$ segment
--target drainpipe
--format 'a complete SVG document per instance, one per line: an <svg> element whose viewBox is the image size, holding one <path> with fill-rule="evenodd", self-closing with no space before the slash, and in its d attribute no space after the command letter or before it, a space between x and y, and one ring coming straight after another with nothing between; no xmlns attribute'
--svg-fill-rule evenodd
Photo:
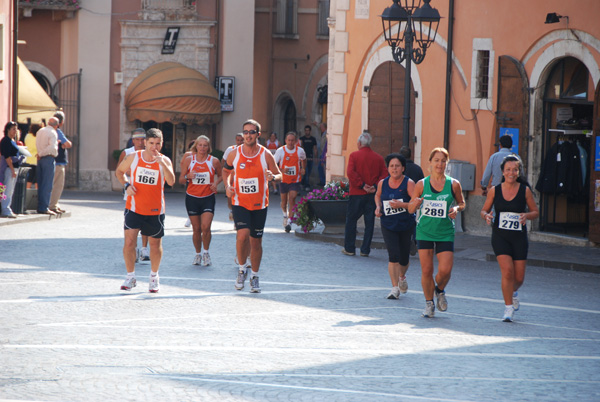
<svg viewBox="0 0 600 402"><path fill-rule="evenodd" d="M451 84L452 59L453 47L453 37L454 15L454 0L449 0L449 14L448 18L449 22L448 29L448 45L447 50L446 73L445 105L444 122L444 148L449 149L449 130L450 116Z"/></svg>
<svg viewBox="0 0 600 402"><path fill-rule="evenodd" d="M12 110L12 121L17 121L18 115L18 66L17 62L18 50L18 12L19 0L15 0L13 4L13 72L13 83L12 87L13 87L12 101L13 105Z"/></svg>

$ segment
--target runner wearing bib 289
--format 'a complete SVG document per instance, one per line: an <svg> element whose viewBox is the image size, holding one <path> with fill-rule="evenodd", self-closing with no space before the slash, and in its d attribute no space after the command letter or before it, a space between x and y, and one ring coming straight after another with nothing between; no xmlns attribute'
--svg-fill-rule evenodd
<svg viewBox="0 0 600 402"><path fill-rule="evenodd" d="M431 174L417 183L409 207L409 212L414 213L418 208L420 213L417 224L416 233L422 272L421 280L427 307L423 313L423 317L433 317L435 313L435 305L433 301L434 293L437 298L437 306L440 311L446 311L447 307L445 288L449 281L453 265L454 247L454 220L459 212L466 208L460 183L456 180L445 175L449 155L447 150L443 148L434 148L431 152L429 158ZM434 268L433 260L434 249L438 260L438 273L433 278Z"/></svg>

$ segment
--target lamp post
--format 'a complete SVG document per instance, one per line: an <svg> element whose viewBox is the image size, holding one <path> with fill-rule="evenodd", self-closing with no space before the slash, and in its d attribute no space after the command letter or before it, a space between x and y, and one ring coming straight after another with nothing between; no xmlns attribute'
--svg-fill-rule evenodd
<svg viewBox="0 0 600 402"><path fill-rule="evenodd" d="M411 77L411 63L419 64L424 60L427 49L434 43L441 17L437 9L432 8L429 4L431 0L424 0L421 7L421 0L402 0L402 5L399 4L400 0L393 0L393 4L385 9L380 17L382 21L384 37L391 48L394 61L400 65L405 60L405 81L403 127L403 145L409 146L410 134L410 99ZM392 32L392 26L397 24L397 32ZM405 22L405 29L401 31L401 22ZM417 46L414 46L416 40Z"/></svg>

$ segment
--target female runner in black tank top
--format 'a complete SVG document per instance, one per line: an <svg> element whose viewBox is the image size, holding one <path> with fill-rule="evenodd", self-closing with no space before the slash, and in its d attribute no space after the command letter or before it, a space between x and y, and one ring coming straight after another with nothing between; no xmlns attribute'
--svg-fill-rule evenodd
<svg viewBox="0 0 600 402"><path fill-rule="evenodd" d="M514 156L507 156L501 164L503 182L489 191L480 215L490 226L493 222L492 245L500 267L502 276L501 286L505 304L505 309L503 321L512 322L514 311L519 310L518 290L523 283L525 274L528 246L526 227L526 221L536 219L539 213L532 191L520 176L521 166L520 160ZM495 215L491 213L494 206Z"/></svg>

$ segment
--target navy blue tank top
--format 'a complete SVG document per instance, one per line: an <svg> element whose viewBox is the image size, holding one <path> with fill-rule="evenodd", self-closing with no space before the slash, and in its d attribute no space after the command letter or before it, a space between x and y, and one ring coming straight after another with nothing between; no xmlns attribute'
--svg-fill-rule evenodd
<svg viewBox="0 0 600 402"><path fill-rule="evenodd" d="M382 184L381 199L383 204L381 220L381 225L387 229L393 231L399 231L412 230L415 224L415 214L410 214L405 208L393 208L389 205L389 201L393 199L402 201L403 202L410 202L410 197L407 190L409 177L405 176L399 187L394 189L389 186L389 182L390 176L384 179Z"/></svg>

